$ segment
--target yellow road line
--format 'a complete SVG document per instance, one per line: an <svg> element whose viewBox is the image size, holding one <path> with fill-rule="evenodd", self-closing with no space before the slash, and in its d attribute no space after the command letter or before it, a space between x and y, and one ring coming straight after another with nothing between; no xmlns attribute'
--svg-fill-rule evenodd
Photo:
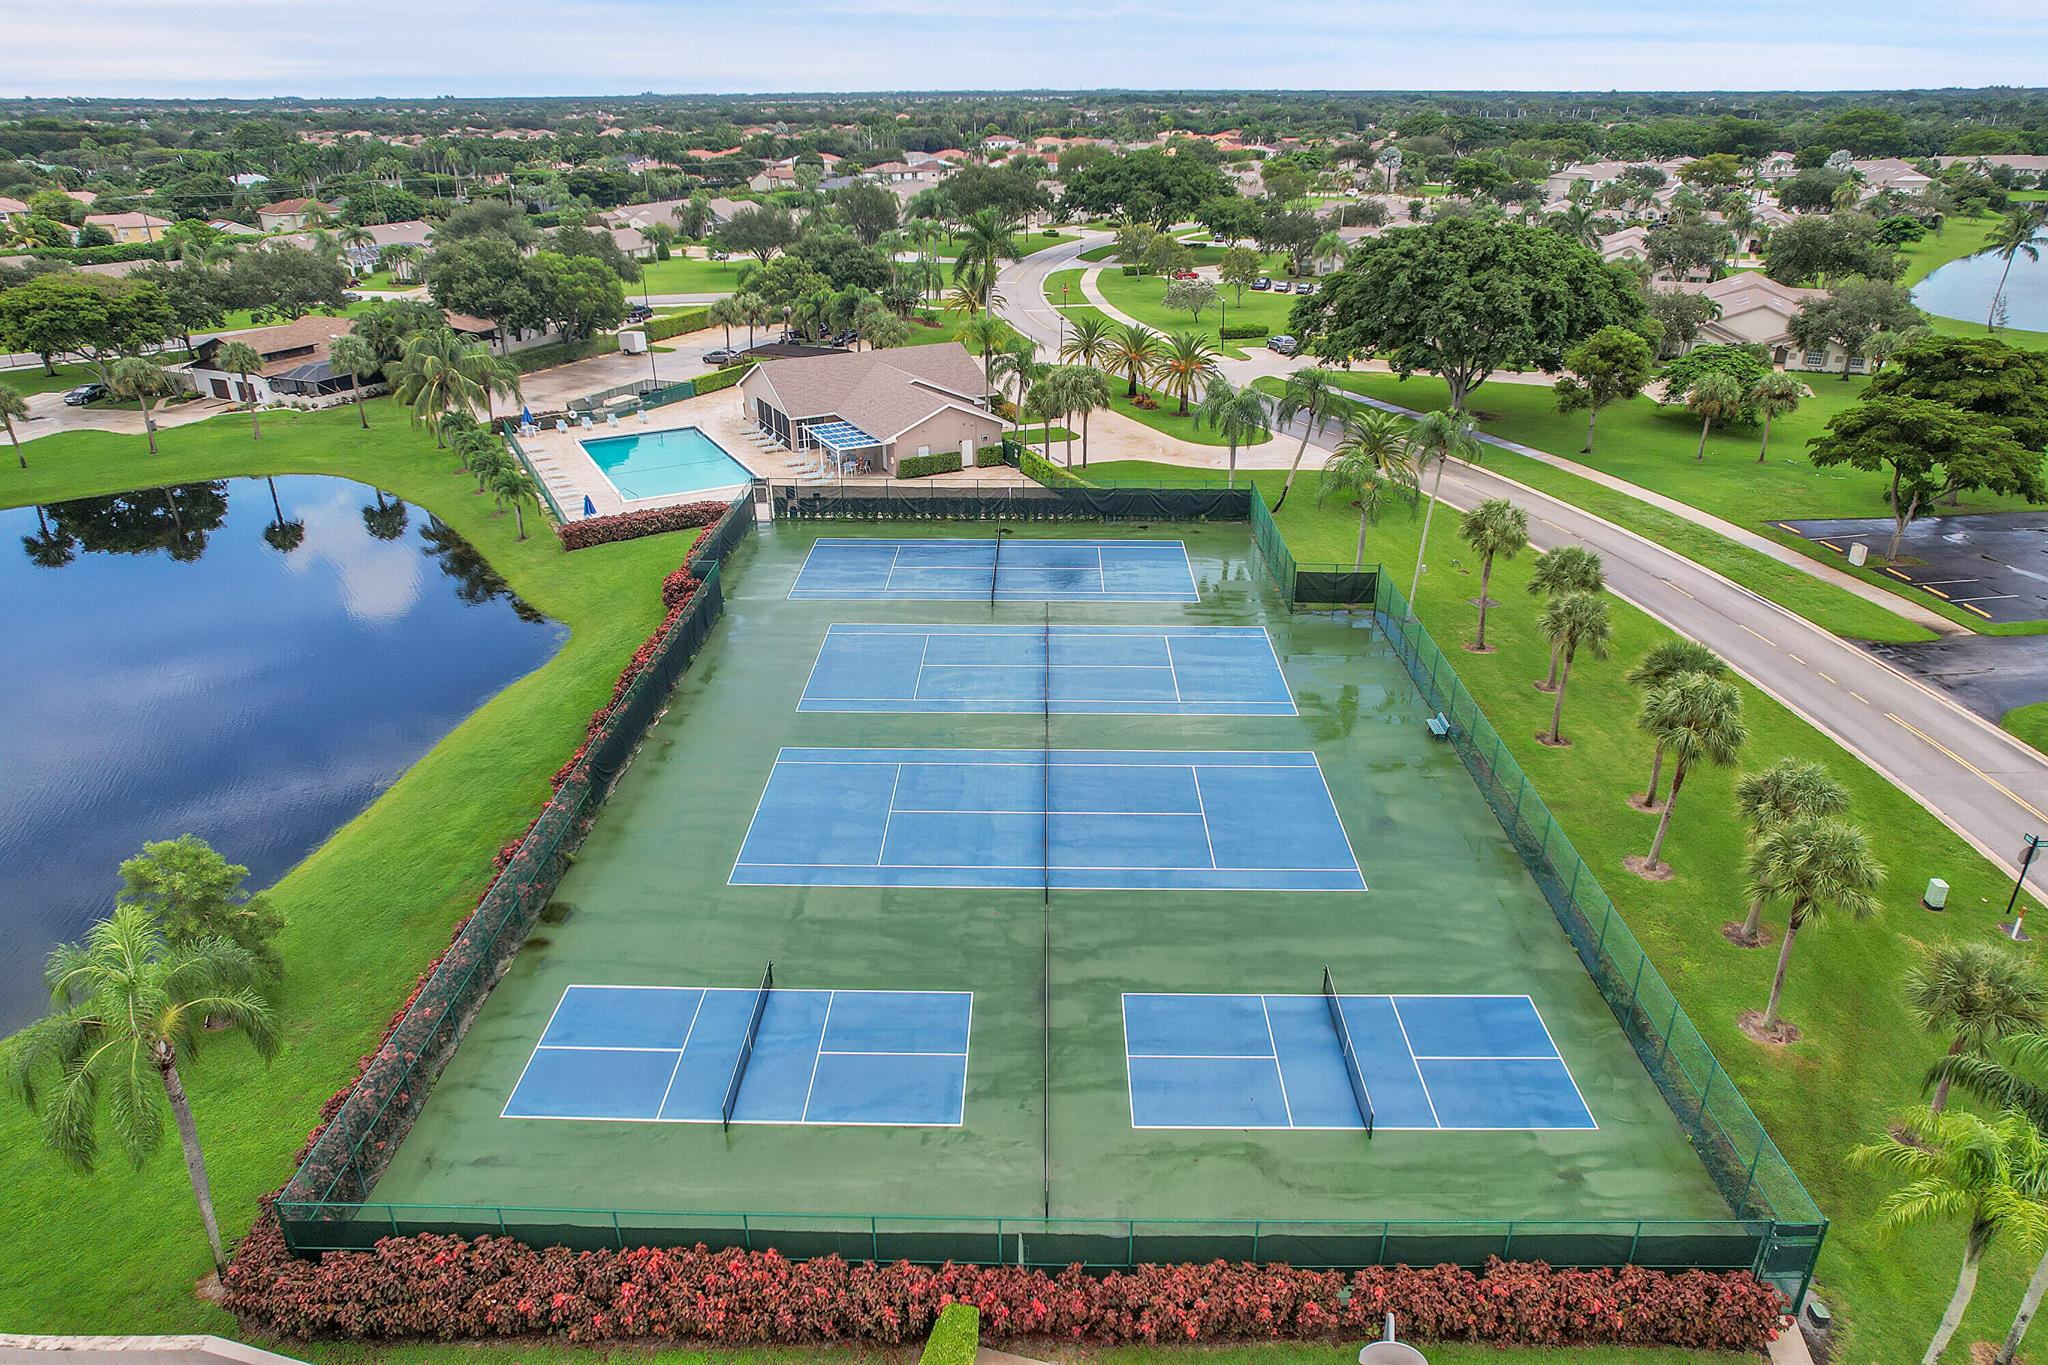
<svg viewBox="0 0 2048 1365"><path fill-rule="evenodd" d="M1862 703L1868 705L1868 699L1851 689L1850 694L1853 698Z"/></svg>
<svg viewBox="0 0 2048 1365"><path fill-rule="evenodd" d="M1775 643L1745 624L1740 627L1754 637L1776 649Z"/></svg>
<svg viewBox="0 0 2048 1365"><path fill-rule="evenodd" d="M1890 568L1885 568L1884 572L1902 581L1910 583L1912 580L1905 574Z"/></svg>
<svg viewBox="0 0 2048 1365"><path fill-rule="evenodd" d="M1920 585L1926 591L1945 600L1950 600L1950 595L1935 587L1924 585Z"/></svg>
<svg viewBox="0 0 2048 1365"><path fill-rule="evenodd" d="M1886 713L1886 718L1899 725L1987 783L2038 819L2048 822L2048 815L1965 758L1894 713Z"/></svg>
<svg viewBox="0 0 2048 1365"><path fill-rule="evenodd" d="M1817 543L1839 553L1843 553L1842 548L1830 541L1824 540L1818 540Z"/></svg>
<svg viewBox="0 0 2048 1365"><path fill-rule="evenodd" d="M1818 676L1831 685L1839 685L1837 680L1824 672L1819 672Z"/></svg>
<svg viewBox="0 0 2048 1365"><path fill-rule="evenodd" d="M1964 609L1972 612L1987 620L1992 619L1989 613L1967 602L1954 603Z"/></svg>

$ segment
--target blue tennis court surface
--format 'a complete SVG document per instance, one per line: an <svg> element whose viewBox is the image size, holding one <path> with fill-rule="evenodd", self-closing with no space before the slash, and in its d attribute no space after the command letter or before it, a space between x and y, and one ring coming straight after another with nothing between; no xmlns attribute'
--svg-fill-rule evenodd
<svg viewBox="0 0 2048 1365"><path fill-rule="evenodd" d="M1365 884L1313 752L1225 752L961 749L791 749L781 750L729 880L735 885L1023 888L1177 890L1364 891Z"/></svg>
<svg viewBox="0 0 2048 1365"><path fill-rule="evenodd" d="M811 712L1038 713L1044 705L1059 714L1134 714L1290 716L1297 714L1269 635L1260 627L1181 627L835 624L829 629L797 709Z"/></svg>
<svg viewBox="0 0 2048 1365"><path fill-rule="evenodd" d="M999 552L997 538L900 540L823 537L816 541L788 595L793 600L987 600L994 575L996 600L1021 601L1195 602L1200 598L1182 541L1107 541L1002 539Z"/></svg>
<svg viewBox="0 0 2048 1365"><path fill-rule="evenodd" d="M1133 1127L1231 1129L1363 1129L1325 995L1127 994L1123 1001ZM1527 996L1339 996L1378 1130L1541 1130L1598 1128L1536 1008Z"/></svg>
<svg viewBox="0 0 2048 1365"><path fill-rule="evenodd" d="M736 1123L840 1125L956 1126L962 1123L972 997L968 992L788 990L770 991L732 1119ZM502 1112L505 1118L717 1123L758 993L756 989L576 985L567 988Z"/></svg>

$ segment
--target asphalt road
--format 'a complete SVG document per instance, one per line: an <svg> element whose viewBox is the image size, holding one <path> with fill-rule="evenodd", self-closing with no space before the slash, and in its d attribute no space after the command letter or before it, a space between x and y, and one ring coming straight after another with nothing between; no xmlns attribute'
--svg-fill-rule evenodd
<svg viewBox="0 0 2048 1365"><path fill-rule="evenodd" d="M1871 655L1680 555L1579 509L1480 467L1454 464L1442 476L1442 498L1460 509L1501 496L1530 510L1532 543L1540 550L1578 543L1603 555L1610 590L1673 629L1712 648L1743 676L1828 735L1915 799L1995 863L2015 874L2024 833L2048 834L2048 760L1956 702ZM1003 271L999 285L1007 320L1045 347L1057 347L1060 318L1044 300L1043 280L1055 270L1072 267L1079 253L1110 238L1091 232L1080 240L1037 253ZM1225 361L1225 373L1243 363Z"/></svg>

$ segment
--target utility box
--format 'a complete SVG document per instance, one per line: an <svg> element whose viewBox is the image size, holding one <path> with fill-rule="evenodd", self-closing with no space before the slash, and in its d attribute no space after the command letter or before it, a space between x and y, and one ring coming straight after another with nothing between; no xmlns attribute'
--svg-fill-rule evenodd
<svg viewBox="0 0 2048 1365"><path fill-rule="evenodd" d="M1860 542L1853 542L1848 551L1848 560L1851 565L1862 568L1866 563L1869 551L1867 544Z"/></svg>
<svg viewBox="0 0 2048 1365"><path fill-rule="evenodd" d="M1931 878L1928 883L1923 898L1923 903L1929 910L1944 911L1949 892L1949 884L1942 878Z"/></svg>
<svg viewBox="0 0 2048 1365"><path fill-rule="evenodd" d="M619 352L626 354L638 355L647 353L648 345L645 331L635 330L624 330L618 333Z"/></svg>

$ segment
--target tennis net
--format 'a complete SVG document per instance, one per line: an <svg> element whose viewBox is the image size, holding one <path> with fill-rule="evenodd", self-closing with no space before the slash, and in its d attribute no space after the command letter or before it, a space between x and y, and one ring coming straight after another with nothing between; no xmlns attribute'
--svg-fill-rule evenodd
<svg viewBox="0 0 2048 1365"><path fill-rule="evenodd" d="M1347 1074L1368 1138L1372 1136L1375 1124L1374 1112L1349 1030L1330 968L1325 965L1322 987L1333 1028L1336 1033Z"/></svg>
<svg viewBox="0 0 2048 1365"><path fill-rule="evenodd" d="M1007 528L998 527L994 540L994 553L992 561L989 595L990 607L994 607L997 601L1000 566L1000 554L1004 538L1008 533Z"/></svg>
<svg viewBox="0 0 2048 1365"><path fill-rule="evenodd" d="M773 984L773 960L767 964L752 1010L747 1028L726 1089L721 1108L721 1124L729 1130L745 1072L748 1066Z"/></svg>

